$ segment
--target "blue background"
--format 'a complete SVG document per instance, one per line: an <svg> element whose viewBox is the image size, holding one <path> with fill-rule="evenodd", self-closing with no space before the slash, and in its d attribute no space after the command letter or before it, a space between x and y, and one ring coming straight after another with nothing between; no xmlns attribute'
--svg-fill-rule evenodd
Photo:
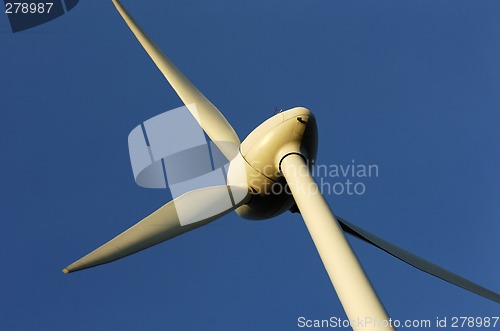
<svg viewBox="0 0 500 331"><path fill-rule="evenodd" d="M60 270L161 206L170 199L166 191L141 189L134 183L128 154L127 135L138 123L182 104L121 19L110 1L86 1L64 16L42 26L12 35L6 15L0 15L1 158L0 304L1 330L295 330L299 316L315 319L345 316L300 215L287 213L269 221L253 222L239 219L234 213L212 224L115 263L65 276ZM380 177L365 181L368 192L361 196L326 196L334 212L367 230L493 290L499 292L500 166L500 1L152 1L123 1L143 28L228 119L242 139L275 111L275 107L305 106L313 111L319 123L319 164L378 164ZM431 319L456 316L498 316L499 305L420 272L354 238L350 240L387 310L394 319Z"/></svg>

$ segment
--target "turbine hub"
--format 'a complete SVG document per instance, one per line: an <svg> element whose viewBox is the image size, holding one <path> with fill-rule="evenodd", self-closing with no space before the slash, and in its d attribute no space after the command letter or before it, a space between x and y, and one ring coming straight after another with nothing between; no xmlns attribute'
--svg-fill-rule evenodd
<svg viewBox="0 0 500 331"><path fill-rule="evenodd" d="M254 194L249 202L235 210L242 218L260 220L276 216L291 208L295 203L287 187L286 182L280 171L280 162L287 154L299 154L306 160L309 166L313 165L316 157L318 136L316 122L313 115L307 108L297 107L279 113L270 118L254 129L242 143L240 148L241 154L245 163L248 186Z"/></svg>

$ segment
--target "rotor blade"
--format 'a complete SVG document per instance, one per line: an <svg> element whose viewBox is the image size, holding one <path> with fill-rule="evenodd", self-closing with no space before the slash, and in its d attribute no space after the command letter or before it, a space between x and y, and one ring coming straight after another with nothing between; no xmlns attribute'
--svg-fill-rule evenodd
<svg viewBox="0 0 500 331"><path fill-rule="evenodd" d="M149 38L129 14L123 6L118 0L113 0L114 5L130 29L133 33L180 98L190 111L211 140L215 142L217 146L228 160L232 160L236 154L240 145L240 141L235 131L223 115L187 78L163 53Z"/></svg>
<svg viewBox="0 0 500 331"><path fill-rule="evenodd" d="M209 223L235 209L247 201L248 194L244 193L245 188L224 185L205 188L188 192L169 202L124 232L87 255L63 269L64 273L80 270L111 262L142 250Z"/></svg>
<svg viewBox="0 0 500 331"><path fill-rule="evenodd" d="M494 292L470 281L445 269L414 254L392 244L348 222L344 218L336 217L344 231L360 239L373 245L406 263L429 274L434 276L493 301L500 303L500 294Z"/></svg>

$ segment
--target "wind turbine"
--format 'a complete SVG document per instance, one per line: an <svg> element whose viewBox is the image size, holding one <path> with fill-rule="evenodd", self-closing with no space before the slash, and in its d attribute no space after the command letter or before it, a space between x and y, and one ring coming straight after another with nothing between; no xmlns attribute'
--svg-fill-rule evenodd
<svg viewBox="0 0 500 331"><path fill-rule="evenodd" d="M268 219L289 210L300 211L337 294L354 329L392 329L388 316L343 233L346 232L381 249L399 259L421 270L500 304L500 295L444 269L396 246L338 217L334 216L309 171L315 160L317 149L317 129L315 117L308 109L299 107L280 112L262 123L241 143L233 128L218 109L204 96L154 44L117 0L112 1L128 26L201 127L225 157L230 160L226 185L210 186L188 192L167 203L132 227L87 255L66 267L63 272L68 273L111 262L167 240L213 221L234 210L245 219ZM289 186L291 194L285 190L276 193L269 188L276 183ZM361 326L355 321L366 321L367 317L378 324ZM231 201L229 205L219 203L229 195Z"/></svg>

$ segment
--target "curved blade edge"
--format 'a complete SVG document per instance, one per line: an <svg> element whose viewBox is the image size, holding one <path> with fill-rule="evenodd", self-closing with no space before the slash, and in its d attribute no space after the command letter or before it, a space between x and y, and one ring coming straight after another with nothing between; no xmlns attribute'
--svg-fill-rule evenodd
<svg viewBox="0 0 500 331"><path fill-rule="evenodd" d="M169 202L127 230L70 265L63 269L64 274L97 266L103 264L109 263L163 242L184 233L207 224L234 210L246 202L249 195L239 195L239 199L229 204L221 204L220 200L227 196L229 190L235 191L240 188L223 185L205 188L188 192Z"/></svg>
<svg viewBox="0 0 500 331"><path fill-rule="evenodd" d="M120 15L153 61L186 106L212 141L214 141L217 146L228 160L232 160L236 155L239 147L240 141L235 131L220 111L203 95L173 63L152 41L141 28L118 0L112 0L112 1ZM217 142L230 142L233 144L228 145L220 144Z"/></svg>
<svg viewBox="0 0 500 331"><path fill-rule="evenodd" d="M500 303L500 294L499 294L470 281L435 264L418 256L395 245L384 240L369 232L358 227L342 218L336 217L344 231L380 249L402 261L418 269L443 280L493 301L499 303Z"/></svg>

